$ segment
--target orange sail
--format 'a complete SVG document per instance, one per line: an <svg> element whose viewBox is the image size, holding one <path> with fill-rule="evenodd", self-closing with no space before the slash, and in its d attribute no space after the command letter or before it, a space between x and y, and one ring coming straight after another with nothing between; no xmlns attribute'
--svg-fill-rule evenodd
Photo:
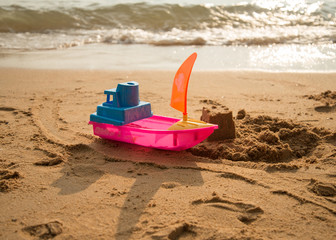
<svg viewBox="0 0 336 240"><path fill-rule="evenodd" d="M180 67L176 73L174 80L172 91L171 102L170 106L183 113L183 115L187 115L187 92L189 79L194 63L198 54L194 53L188 57Z"/></svg>

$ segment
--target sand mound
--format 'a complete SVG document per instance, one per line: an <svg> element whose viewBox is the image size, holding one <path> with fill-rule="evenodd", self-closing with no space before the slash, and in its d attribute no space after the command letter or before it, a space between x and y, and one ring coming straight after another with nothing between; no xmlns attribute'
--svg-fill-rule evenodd
<svg viewBox="0 0 336 240"><path fill-rule="evenodd" d="M58 235L62 233L62 225L60 222L56 221L52 222L51 222L44 224L42 224L31 226L26 227L22 229L25 232L31 235L32 236L37 237L40 239L48 239L53 238Z"/></svg>
<svg viewBox="0 0 336 240"><path fill-rule="evenodd" d="M317 101L321 102L325 105L319 106L314 107L315 111L323 113L336 112L336 91L332 91L328 90L319 94L313 95L304 95L304 97Z"/></svg>
<svg viewBox="0 0 336 240"><path fill-rule="evenodd" d="M247 115L243 119L240 112L240 119L235 119L236 133L236 139L226 140L220 140L213 142L204 142L189 150L193 155L208 157L214 159L222 158L237 161L260 161L273 163L288 162L294 159L301 158L312 153L317 146L326 141L330 141L335 134L325 129L320 129L306 125L287 120L265 116L252 117Z"/></svg>
<svg viewBox="0 0 336 240"><path fill-rule="evenodd" d="M19 173L20 172L9 170L0 169L0 192L7 192L11 190L16 187L17 183L16 179L20 178L21 177Z"/></svg>
<svg viewBox="0 0 336 240"><path fill-rule="evenodd" d="M306 98L321 102L329 105L336 104L336 91L326 90L328 91L323 92L319 94L313 95L304 95Z"/></svg>

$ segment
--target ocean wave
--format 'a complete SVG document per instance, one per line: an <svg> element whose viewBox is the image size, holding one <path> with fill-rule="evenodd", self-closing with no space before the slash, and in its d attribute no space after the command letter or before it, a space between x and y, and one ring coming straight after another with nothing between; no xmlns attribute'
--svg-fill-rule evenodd
<svg viewBox="0 0 336 240"><path fill-rule="evenodd" d="M44 50L53 49L61 49L91 44L145 44L157 46L186 46L190 45L199 46L234 46L245 45L243 46L282 44L326 44L335 42L336 38L336 34L330 34L329 30L318 28L320 27L294 27L280 27L276 28L248 29L231 29L225 30L221 29L189 30L172 29L171 31L163 32L155 32L138 29L87 30L59 31L44 34L36 33L4 33L0 34L0 49Z"/></svg>
<svg viewBox="0 0 336 240"><path fill-rule="evenodd" d="M336 42L336 3L319 1L311 3L290 4L290 1L268 1L255 1L251 3L244 3L233 5L205 5L149 4L145 3L119 4L107 6L92 5L88 7L78 8L74 7L62 8L58 7L37 9L14 5L0 7L0 49L52 49L65 48L95 43L110 44L146 44L158 46L191 45L214 45L218 46L225 45L258 45L281 44L320 44Z"/></svg>
<svg viewBox="0 0 336 240"><path fill-rule="evenodd" d="M240 28L263 27L278 25L285 26L335 26L336 18L335 14L336 8L329 4L319 2L311 5L299 6L294 5L290 7L279 4L270 6L261 1L253 3L233 5L229 6L215 5L211 6L205 5L189 5L183 6L176 4L169 4L153 5L144 3L122 4L100 7L76 8L34 9L29 9L21 6L15 5L4 7L0 7L0 32L45 32L53 30L80 29L88 30L122 28L141 29L149 31L168 31L174 28L185 30L200 30L210 28L222 28L231 27Z"/></svg>

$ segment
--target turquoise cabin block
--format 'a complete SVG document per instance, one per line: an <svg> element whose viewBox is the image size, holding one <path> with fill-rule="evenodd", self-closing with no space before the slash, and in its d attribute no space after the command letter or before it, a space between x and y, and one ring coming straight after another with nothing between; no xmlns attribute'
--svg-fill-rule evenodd
<svg viewBox="0 0 336 240"><path fill-rule="evenodd" d="M118 84L117 88L105 90L104 92L107 96L107 100L102 104L97 106L97 112L90 115L90 121L102 123L112 124L118 126L124 125L141 119L151 117L153 114L151 110L151 106L149 102L139 101L139 83L132 81L132 82L120 83Z"/></svg>

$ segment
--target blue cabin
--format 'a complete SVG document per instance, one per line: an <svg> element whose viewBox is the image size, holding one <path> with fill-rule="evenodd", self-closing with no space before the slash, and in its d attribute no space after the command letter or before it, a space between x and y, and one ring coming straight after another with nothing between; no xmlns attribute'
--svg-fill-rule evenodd
<svg viewBox="0 0 336 240"><path fill-rule="evenodd" d="M118 126L124 125L141 119L151 117L153 114L151 110L151 106L149 102L140 101L139 96L139 83L132 81L131 82L121 83L118 84L117 88L105 90L104 92L107 96L107 100L102 104L97 106L97 112L90 115L90 121L102 123L112 124Z"/></svg>

